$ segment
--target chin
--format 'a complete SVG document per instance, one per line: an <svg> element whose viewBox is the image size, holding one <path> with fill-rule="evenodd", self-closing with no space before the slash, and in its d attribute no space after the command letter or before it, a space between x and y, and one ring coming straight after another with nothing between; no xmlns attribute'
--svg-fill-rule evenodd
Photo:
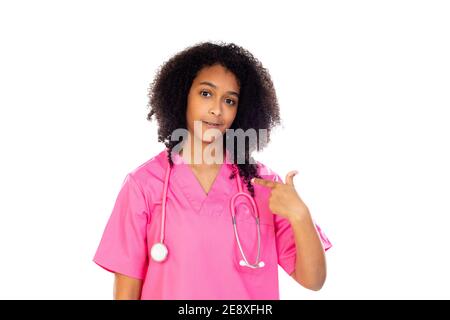
<svg viewBox="0 0 450 320"><path fill-rule="evenodd" d="M210 144L214 142L218 139L220 138L218 137L216 137L216 138L208 140L203 139L202 142L206 144Z"/></svg>

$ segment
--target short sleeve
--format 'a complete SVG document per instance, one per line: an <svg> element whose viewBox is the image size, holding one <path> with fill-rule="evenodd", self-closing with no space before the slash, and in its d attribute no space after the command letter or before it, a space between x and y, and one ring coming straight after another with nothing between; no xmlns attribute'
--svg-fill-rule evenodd
<svg viewBox="0 0 450 320"><path fill-rule="evenodd" d="M149 216L147 203L143 193L131 174L128 174L122 184L113 209L102 236L100 243L93 260L97 264L108 271L120 273L141 280L145 278L148 260L146 237L146 228Z"/></svg>
<svg viewBox="0 0 450 320"><path fill-rule="evenodd" d="M278 264L290 275L295 269L296 253L295 240L293 231L289 221L281 216L274 214L274 225L276 238L276 242L278 258ZM317 231L322 244L325 251L326 251L333 246L327 237L318 224L314 222ZM282 179L276 174L273 180L277 182L282 182Z"/></svg>

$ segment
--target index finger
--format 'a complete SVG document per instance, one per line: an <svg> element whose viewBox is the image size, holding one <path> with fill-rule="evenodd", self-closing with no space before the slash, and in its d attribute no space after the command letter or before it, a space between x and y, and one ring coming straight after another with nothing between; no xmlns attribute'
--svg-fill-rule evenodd
<svg viewBox="0 0 450 320"><path fill-rule="evenodd" d="M278 183L271 180L262 179L258 178L255 178L251 179L252 184L256 184L261 185L265 187L272 188L274 188Z"/></svg>

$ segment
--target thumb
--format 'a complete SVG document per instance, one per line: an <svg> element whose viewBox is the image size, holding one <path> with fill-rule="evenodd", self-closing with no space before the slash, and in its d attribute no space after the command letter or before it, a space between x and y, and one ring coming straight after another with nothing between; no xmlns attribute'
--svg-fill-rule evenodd
<svg viewBox="0 0 450 320"><path fill-rule="evenodd" d="M294 170L296 171L291 171L288 173L287 173L285 181L286 181L286 184L294 186L293 179L296 174L298 174L298 171Z"/></svg>

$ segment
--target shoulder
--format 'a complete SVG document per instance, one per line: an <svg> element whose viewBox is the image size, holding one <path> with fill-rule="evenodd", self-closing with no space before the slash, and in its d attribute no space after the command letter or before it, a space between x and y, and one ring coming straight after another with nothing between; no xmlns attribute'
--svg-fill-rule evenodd
<svg viewBox="0 0 450 320"><path fill-rule="evenodd" d="M164 150L155 155L151 158L128 172L127 178L133 181L144 193L160 182L162 183L164 178L165 170L167 162L168 163L165 148Z"/></svg>

